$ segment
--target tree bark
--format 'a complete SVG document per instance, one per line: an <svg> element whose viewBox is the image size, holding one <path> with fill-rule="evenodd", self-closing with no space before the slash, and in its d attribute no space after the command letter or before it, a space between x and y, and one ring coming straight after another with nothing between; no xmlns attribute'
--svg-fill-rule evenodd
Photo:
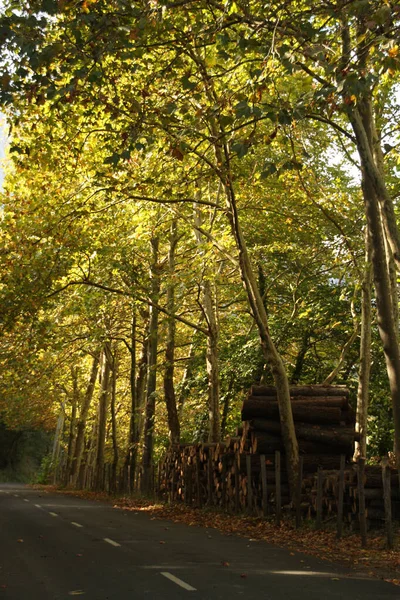
<svg viewBox="0 0 400 600"><path fill-rule="evenodd" d="M97 353L93 358L91 370L84 398L83 399L77 424L77 430L74 454L71 469L72 486L76 486L82 460L84 445L84 437L87 418L93 396L96 381L98 372L100 356Z"/></svg>
<svg viewBox="0 0 400 600"><path fill-rule="evenodd" d="M360 441L356 443L354 459L356 460L360 456L366 458L367 440L368 407L369 401L369 384L371 361L371 319L372 273L372 250L370 236L366 227L365 238L366 249L365 256L365 270L362 285L361 312L360 360L357 395L356 424L356 430L360 436Z"/></svg>
<svg viewBox="0 0 400 600"><path fill-rule="evenodd" d="M132 311L131 336L131 342L129 347L130 357L130 394L131 398L130 415L128 446L127 452L125 458L124 466L125 482L129 485L128 492L132 492L133 488L137 459L137 452L139 443L138 428L138 399L136 383L136 340L137 320L136 309L133 304ZM130 477L128 479L128 473L130 473Z"/></svg>
<svg viewBox="0 0 400 600"><path fill-rule="evenodd" d="M382 342L391 393L395 438L394 442L397 465L400 469L400 353L398 335L398 327L394 320L393 299L391 284L387 267L387 257L385 252L384 235L384 230L381 220L378 200L373 185L365 170L363 176L363 190L366 209L368 226L371 232L372 252L373 274L376 297L378 329Z"/></svg>
<svg viewBox="0 0 400 600"><path fill-rule="evenodd" d="M79 399L78 372L78 368L74 367L71 370L73 389L71 400L71 411L69 433L68 439L67 460L64 481L64 485L68 485L70 482L71 469L75 447L76 433L76 418Z"/></svg>
<svg viewBox="0 0 400 600"><path fill-rule="evenodd" d="M113 457L111 479L111 492L115 494L117 490L117 472L119 457L117 434L116 409L116 393L118 370L118 363L117 348L115 348L112 358L111 390L111 417L112 435Z"/></svg>
<svg viewBox="0 0 400 600"><path fill-rule="evenodd" d="M102 489L103 483L104 457L108 405L109 395L110 373L110 364L109 360L110 352L110 342L105 342L102 359L101 382L101 387L99 401L98 426L97 435L96 458L96 462L95 489L99 491Z"/></svg>
<svg viewBox="0 0 400 600"><path fill-rule="evenodd" d="M219 331L218 322L216 313L217 309L215 300L213 296L212 288L204 252L201 248L203 241L203 237L199 230L203 224L202 215L198 204L194 205L194 216L196 236L199 247L199 251L203 258L204 270L201 283L203 307L204 314L207 324L208 333L206 341L206 366L208 382L208 397L209 425L208 442L216 442L220 440L220 418L219 395L220 386L219 377L218 345Z"/></svg>
<svg viewBox="0 0 400 600"><path fill-rule="evenodd" d="M150 298L153 303L150 307L149 334L148 369L146 403L142 463L142 469L141 492L148 494L151 490L151 469L153 452L154 436L154 427L156 396L157 360L158 336L158 322L159 312L155 305L158 301L160 290L160 280L158 260L159 260L159 240L156 236L151 239L152 253L151 276L151 287Z"/></svg>
<svg viewBox="0 0 400 600"><path fill-rule="evenodd" d="M167 316L167 334L165 354L164 389L169 431L169 436L171 444L178 444L180 440L180 424L178 415L174 382L175 341L176 326L174 316ZM170 245L168 257L169 269L169 277L170 279L167 290L167 308L169 315L173 315L175 311L175 284L173 279L175 272L175 252L178 240L176 219L172 221L170 231Z"/></svg>

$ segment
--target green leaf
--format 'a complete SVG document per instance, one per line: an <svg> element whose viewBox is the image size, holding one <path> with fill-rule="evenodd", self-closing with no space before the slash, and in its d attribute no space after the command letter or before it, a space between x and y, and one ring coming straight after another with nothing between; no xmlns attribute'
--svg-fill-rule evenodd
<svg viewBox="0 0 400 600"><path fill-rule="evenodd" d="M249 148L247 143L242 142L238 142L232 145L232 151L236 153L239 158L240 158L244 157L247 153Z"/></svg>
<svg viewBox="0 0 400 600"><path fill-rule="evenodd" d="M266 179L271 175L277 172L277 169L274 163L269 163L263 171L261 172L260 177L262 179Z"/></svg>
<svg viewBox="0 0 400 600"><path fill-rule="evenodd" d="M104 160L104 164L108 164L117 165L120 160L121 157L120 156L118 153L114 152L111 156L108 157Z"/></svg>

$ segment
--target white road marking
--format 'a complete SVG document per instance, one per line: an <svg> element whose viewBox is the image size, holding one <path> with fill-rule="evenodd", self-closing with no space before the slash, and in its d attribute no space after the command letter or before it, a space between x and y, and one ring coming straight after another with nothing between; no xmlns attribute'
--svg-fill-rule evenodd
<svg viewBox="0 0 400 600"><path fill-rule="evenodd" d="M41 505L37 504L33 505L37 508L41 508Z"/></svg>
<svg viewBox="0 0 400 600"><path fill-rule="evenodd" d="M193 587L182 580L176 577L170 573L168 572L161 572L161 576L162 575L187 591L196 591L196 588Z"/></svg>
<svg viewBox="0 0 400 600"><path fill-rule="evenodd" d="M113 546L117 547L122 546L117 542L116 542L113 540L109 538L103 538L103 540Z"/></svg>
<svg viewBox="0 0 400 600"><path fill-rule="evenodd" d="M26 502L30 502L30 500L25 498L24 501Z"/></svg>
<svg viewBox="0 0 400 600"><path fill-rule="evenodd" d="M81 528L84 526L76 522L72 522L70 523L76 527Z"/></svg>
<svg viewBox="0 0 400 600"><path fill-rule="evenodd" d="M19 497L19 495L18 494L14 494L14 497Z"/></svg>
<svg viewBox="0 0 400 600"><path fill-rule="evenodd" d="M50 515L54 517L57 517L58 515L58 514L53 512L49 512Z"/></svg>

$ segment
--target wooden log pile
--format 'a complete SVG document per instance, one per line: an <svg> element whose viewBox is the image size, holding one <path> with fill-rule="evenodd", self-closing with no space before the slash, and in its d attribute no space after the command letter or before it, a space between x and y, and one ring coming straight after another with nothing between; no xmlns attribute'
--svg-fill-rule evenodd
<svg viewBox="0 0 400 600"><path fill-rule="evenodd" d="M218 443L183 444L171 446L160 465L157 488L160 497L171 502L178 501L198 507L211 506L234 512L244 512L254 515L269 515L282 508L291 508L288 483L275 388L268 386L253 386L243 404L242 413L243 423L234 436ZM359 528L359 491L357 467L352 460L357 435L354 428L355 416L349 402L349 391L343 386L314 386L291 387L291 400L303 471L302 483L298 504L303 516L323 521L336 518L338 513L341 457L344 456L343 487L343 521L354 530ZM367 524L369 528L383 526L384 514L383 488L381 467L366 466L364 481ZM392 469L390 473L393 518L400 518L400 499L398 473ZM280 460L280 471L276 471L276 460Z"/></svg>
<svg viewBox="0 0 400 600"><path fill-rule="evenodd" d="M354 451L354 442L358 438L354 428L355 422L355 415L349 403L349 391L343 386L299 386L290 388L293 415L300 454L304 456L304 471L315 472L319 466L328 469L339 468L341 454L345 455L347 462L351 461ZM284 454L284 447L282 439L276 390L273 386L253 386L242 407L243 432L241 443L241 450L259 454L270 454L278 450Z"/></svg>

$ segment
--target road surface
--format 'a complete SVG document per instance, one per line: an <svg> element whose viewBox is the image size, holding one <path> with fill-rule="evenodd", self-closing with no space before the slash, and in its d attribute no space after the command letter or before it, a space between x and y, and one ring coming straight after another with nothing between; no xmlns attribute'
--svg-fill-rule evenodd
<svg viewBox="0 0 400 600"><path fill-rule="evenodd" d="M1 484L0 492L0 600L67 600L77 595L84 600L229 600L241 598L247 600L380 600L400 599L400 588L299 553L294 554L266 543L223 534L214 530L157 520L145 513L113 509L110 505L57 494L46 493L20 485Z"/></svg>

